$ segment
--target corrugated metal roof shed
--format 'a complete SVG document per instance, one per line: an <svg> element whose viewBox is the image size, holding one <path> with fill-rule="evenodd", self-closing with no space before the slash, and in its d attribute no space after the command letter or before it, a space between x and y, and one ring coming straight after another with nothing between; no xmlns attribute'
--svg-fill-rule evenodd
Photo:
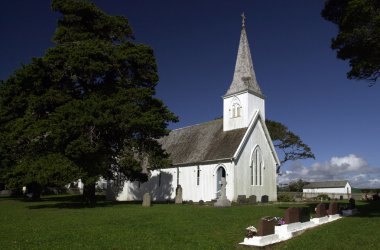
<svg viewBox="0 0 380 250"><path fill-rule="evenodd" d="M310 183L304 186L303 189L321 188L338 188L345 187L347 182L349 182L346 180L342 180L338 181L332 181L314 182Z"/></svg>

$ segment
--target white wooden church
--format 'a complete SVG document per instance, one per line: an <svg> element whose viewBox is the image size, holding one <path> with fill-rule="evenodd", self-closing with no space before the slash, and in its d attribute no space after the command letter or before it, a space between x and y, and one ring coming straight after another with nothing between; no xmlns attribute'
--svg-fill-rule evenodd
<svg viewBox="0 0 380 250"><path fill-rule="evenodd" d="M108 185L107 196L119 200L142 200L144 193L150 193L154 201L174 199L176 187L181 184L183 200L191 200L196 202L200 200L208 201L216 199L221 189L221 178L225 177L227 182L226 189L227 199L236 202L238 195L255 195L260 202L262 196L267 195L270 201L277 201L276 180L276 170L280 163L265 123L265 98L257 82L254 70L243 16L243 22L235 69L231 85L223 97L223 118L171 131L169 135L160 140L162 146L170 155L173 167L151 171L149 181L144 183L128 181L118 187Z"/></svg>

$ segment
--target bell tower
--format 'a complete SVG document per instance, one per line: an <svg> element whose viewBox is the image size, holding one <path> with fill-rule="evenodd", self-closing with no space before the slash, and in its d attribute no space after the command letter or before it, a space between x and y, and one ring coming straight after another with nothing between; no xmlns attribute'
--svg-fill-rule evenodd
<svg viewBox="0 0 380 250"><path fill-rule="evenodd" d="M262 118L265 120L265 98L257 82L253 64L246 32L246 27L245 22L246 18L243 12L242 17L242 27L238 51L234 74L232 82L227 92L223 97L223 130L227 131L247 127L250 123L257 109L260 113Z"/></svg>

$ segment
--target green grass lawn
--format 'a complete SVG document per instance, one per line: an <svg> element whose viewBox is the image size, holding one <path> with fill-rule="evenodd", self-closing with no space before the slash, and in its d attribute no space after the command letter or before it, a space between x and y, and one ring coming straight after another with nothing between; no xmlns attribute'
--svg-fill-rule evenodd
<svg viewBox="0 0 380 250"><path fill-rule="evenodd" d="M245 233L245 228L250 225L257 226L258 219L264 216L283 216L286 208L295 205L290 204L234 206L230 208L215 208L211 206L163 204L156 204L149 208L144 208L139 204L115 203L100 202L96 208L85 208L75 201L76 197L58 197L47 197L41 202L26 202L21 200L0 197L0 249L223 249L246 248L237 244L243 241ZM268 247L266 249L380 249L378 230L380 229L380 203L363 203L357 202L362 213L357 216L342 219L310 230L301 235L283 243Z"/></svg>

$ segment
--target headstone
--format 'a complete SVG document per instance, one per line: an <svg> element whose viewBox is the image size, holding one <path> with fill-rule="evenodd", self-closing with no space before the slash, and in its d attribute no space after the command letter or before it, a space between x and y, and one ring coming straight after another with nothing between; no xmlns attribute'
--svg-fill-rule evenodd
<svg viewBox="0 0 380 250"><path fill-rule="evenodd" d="M329 208L329 203L323 203L325 207L326 213Z"/></svg>
<svg viewBox="0 0 380 250"><path fill-rule="evenodd" d="M246 195L238 195L237 199L237 203L240 204L245 204L246 202Z"/></svg>
<svg viewBox="0 0 380 250"><path fill-rule="evenodd" d="M183 200L182 199L182 189L181 185L178 185L176 189L176 191L175 204L182 204Z"/></svg>
<svg viewBox="0 0 380 250"><path fill-rule="evenodd" d="M301 209L300 222L305 222L310 221L310 209L307 207L301 207L303 208L299 208Z"/></svg>
<svg viewBox="0 0 380 250"><path fill-rule="evenodd" d="M225 178L223 176L221 179L222 188L221 186L221 194L220 196L214 204L215 207L229 207L231 206L231 202L227 199L226 194L226 187L227 183Z"/></svg>
<svg viewBox="0 0 380 250"><path fill-rule="evenodd" d="M188 203L189 205L193 205L193 200L189 200Z"/></svg>
<svg viewBox="0 0 380 250"><path fill-rule="evenodd" d="M320 203L316 206L316 217L318 218L323 217L327 215L325 205L326 204Z"/></svg>
<svg viewBox="0 0 380 250"><path fill-rule="evenodd" d="M276 227L277 222L274 218L270 217L263 217L265 218L261 218L259 224L258 231L257 235L260 236L264 236L274 234L275 230L275 225Z"/></svg>
<svg viewBox="0 0 380 250"><path fill-rule="evenodd" d="M293 223L300 222L301 213L301 209L299 208L293 207L289 207L285 212L284 221L285 219L285 224L289 224Z"/></svg>
<svg viewBox="0 0 380 250"><path fill-rule="evenodd" d="M199 200L198 204L200 205L204 205L204 201L203 200Z"/></svg>
<svg viewBox="0 0 380 250"><path fill-rule="evenodd" d="M349 209L353 209L356 208L355 201L355 199L351 198L349 200Z"/></svg>
<svg viewBox="0 0 380 250"><path fill-rule="evenodd" d="M250 204L256 204L256 196L255 195L251 195L250 197L249 195L248 202Z"/></svg>
<svg viewBox="0 0 380 250"><path fill-rule="evenodd" d="M269 195L263 195L261 198L261 202L263 203L267 203L269 199L268 196Z"/></svg>
<svg viewBox="0 0 380 250"><path fill-rule="evenodd" d="M143 201L142 206L145 207L150 207L151 205L151 195L149 193L145 193L143 196Z"/></svg>
<svg viewBox="0 0 380 250"><path fill-rule="evenodd" d="M379 194L378 193L373 195L372 196L372 200L375 201L376 201L380 200Z"/></svg>
<svg viewBox="0 0 380 250"><path fill-rule="evenodd" d="M334 215L339 213L339 211L338 204L335 202L331 202L329 206L329 209L327 211L328 215Z"/></svg>

